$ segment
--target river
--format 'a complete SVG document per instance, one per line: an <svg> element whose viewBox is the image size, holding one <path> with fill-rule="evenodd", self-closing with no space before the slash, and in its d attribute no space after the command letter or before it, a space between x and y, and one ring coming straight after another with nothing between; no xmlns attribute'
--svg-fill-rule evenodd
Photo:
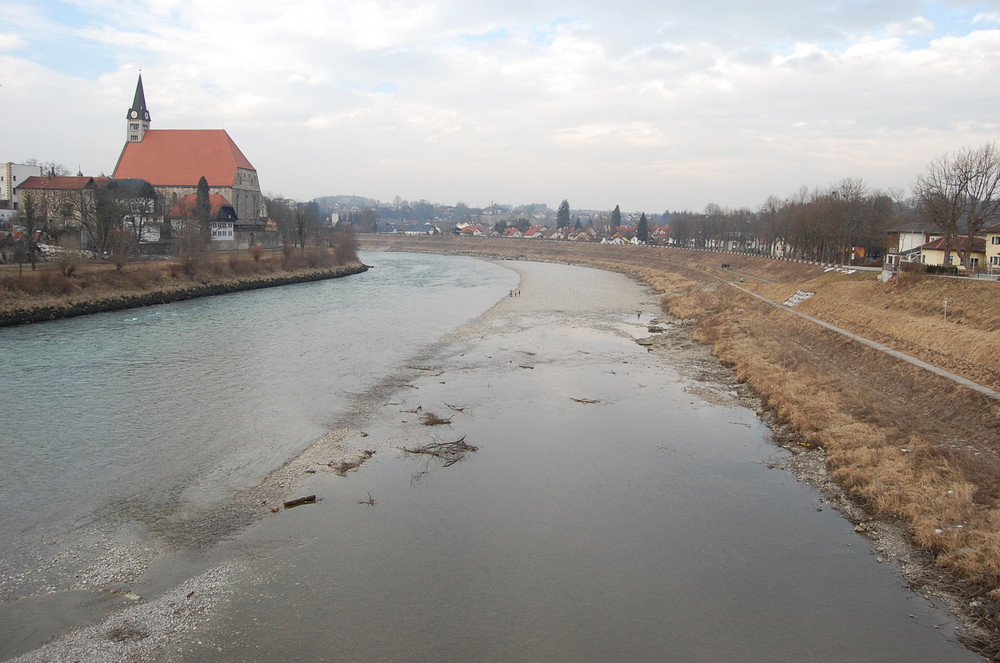
<svg viewBox="0 0 1000 663"><path fill-rule="evenodd" d="M379 452L359 470L342 477L323 471L303 477L301 491L320 495L319 503L291 510L219 543L215 556L254 560L226 603L197 637L178 638L181 660L415 660L942 661L980 660L955 642L949 617L907 591L892 567L878 563L863 539L810 489L766 463L777 454L766 427L721 388L699 383L698 374L666 363L636 344L654 315L655 299L620 275L575 267L534 264L524 298L511 298L519 276L501 266L462 257L379 253L362 256L375 267L365 275L4 330L2 402L8 403L0 452L3 547L5 598L78 588L73 580L108 540L142 542L164 522L247 489L344 420L362 395L421 355L430 367L364 413L364 443ZM479 449L450 467L399 449L462 436ZM419 426L420 413L432 410L452 420L446 427ZM23 631L24 615L14 600L1 616ZM7 656L23 649L7 640ZM498 311L476 318L499 300Z"/></svg>

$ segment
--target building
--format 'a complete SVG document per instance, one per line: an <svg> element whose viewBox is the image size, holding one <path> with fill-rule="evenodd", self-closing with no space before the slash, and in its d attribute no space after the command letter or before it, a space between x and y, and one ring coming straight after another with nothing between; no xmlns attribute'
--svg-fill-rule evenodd
<svg viewBox="0 0 1000 663"><path fill-rule="evenodd" d="M945 238L937 238L919 247L920 263L931 266L965 268L962 264L962 254L968 250L971 242L971 250L968 267L974 271L978 270L986 259L986 241L980 237L957 236L949 248Z"/></svg>
<svg viewBox="0 0 1000 663"><path fill-rule="evenodd" d="M20 197L31 196L36 217L36 228L44 232L49 240L63 240L68 236L79 236L79 246L101 252L109 249L114 230L119 228L130 232L137 243L159 238L160 217L157 212L157 195L150 183L140 179L117 179L105 177L70 176L30 176L17 186Z"/></svg>
<svg viewBox="0 0 1000 663"><path fill-rule="evenodd" d="M237 217L235 224L238 244L241 226L247 229L260 231L268 227L265 202L260 188L257 171L225 130L178 130L150 129L151 117L146 104L142 79L140 74L132 104L126 113L126 141L113 174L114 178L140 178L150 182L163 200L164 209L170 210L187 196L196 193L199 180L205 177L212 195L220 196L229 202Z"/></svg>
<svg viewBox="0 0 1000 663"><path fill-rule="evenodd" d="M9 162L0 164L0 221L5 221L15 216L19 207L18 193L17 189L18 185L30 177L42 175L42 167L37 165L17 164Z"/></svg>
<svg viewBox="0 0 1000 663"><path fill-rule="evenodd" d="M229 201L219 194L209 194L209 224L210 238L213 248L226 249L234 248L235 240L235 224L237 217L235 210ZM188 194L172 207L165 217L165 221L169 224L171 236L177 237L182 235L186 232L198 232L195 210L197 202L197 194Z"/></svg>
<svg viewBox="0 0 1000 663"><path fill-rule="evenodd" d="M984 235L985 249L985 258L987 265L988 273L993 274L1000 272L1000 223L985 228L981 231Z"/></svg>

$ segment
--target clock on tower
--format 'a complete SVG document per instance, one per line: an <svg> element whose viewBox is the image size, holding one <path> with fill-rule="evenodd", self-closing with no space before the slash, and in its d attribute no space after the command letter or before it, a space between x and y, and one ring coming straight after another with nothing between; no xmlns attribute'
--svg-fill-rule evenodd
<svg viewBox="0 0 1000 663"><path fill-rule="evenodd" d="M149 130L150 120L150 115L146 106L141 76L140 74L138 80L134 99L133 103L127 112L127 142L142 142L145 133Z"/></svg>

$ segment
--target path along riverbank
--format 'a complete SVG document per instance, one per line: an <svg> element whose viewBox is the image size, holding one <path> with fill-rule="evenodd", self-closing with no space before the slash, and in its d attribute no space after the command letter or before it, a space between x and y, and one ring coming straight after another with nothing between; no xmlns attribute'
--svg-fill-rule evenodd
<svg viewBox="0 0 1000 663"><path fill-rule="evenodd" d="M815 293L796 309L995 391L1000 387L1000 309L995 283L904 274L888 284L877 282L873 275L819 265L709 252L647 247L615 247L563 242L365 236L361 247L556 261L594 266L632 274L660 292L665 310L692 327L692 338L705 345L759 398L761 411L777 431L785 431L788 449L808 453L797 463L818 472L817 480L846 495L842 505L859 532L876 539L882 554L900 556L902 568L914 588L947 599L968 625L967 643L990 657L1000 656L1000 438L1000 403L988 393L956 384L950 379L766 303L753 294L781 303L800 291ZM743 289L728 286L734 272L744 275ZM940 316L940 301L949 300L949 319Z"/></svg>

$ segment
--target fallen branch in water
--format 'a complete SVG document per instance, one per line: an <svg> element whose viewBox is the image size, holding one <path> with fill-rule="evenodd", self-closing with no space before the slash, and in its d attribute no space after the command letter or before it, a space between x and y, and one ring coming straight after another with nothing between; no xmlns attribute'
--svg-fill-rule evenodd
<svg viewBox="0 0 1000 663"><path fill-rule="evenodd" d="M316 495L311 495L303 497L284 502L283 505L286 509L295 507L300 505L312 503L316 503Z"/></svg>
<svg viewBox="0 0 1000 663"><path fill-rule="evenodd" d="M465 407L458 407L458 406L445 403L446 406L453 410L457 412L464 412Z"/></svg>
<svg viewBox="0 0 1000 663"><path fill-rule="evenodd" d="M453 442L437 442L426 445L422 447L401 449L406 453L430 455L445 460L444 467L448 467L462 459L465 453L478 451L478 447L466 443L464 434L460 439Z"/></svg>
<svg viewBox="0 0 1000 663"><path fill-rule="evenodd" d="M368 491L368 500L361 500L356 503L363 504L371 506L375 506L375 499L371 495L370 491Z"/></svg>
<svg viewBox="0 0 1000 663"><path fill-rule="evenodd" d="M571 401L572 400L579 403L586 404L592 404L600 402L597 400L593 400L585 398L575 398L571 397Z"/></svg>

